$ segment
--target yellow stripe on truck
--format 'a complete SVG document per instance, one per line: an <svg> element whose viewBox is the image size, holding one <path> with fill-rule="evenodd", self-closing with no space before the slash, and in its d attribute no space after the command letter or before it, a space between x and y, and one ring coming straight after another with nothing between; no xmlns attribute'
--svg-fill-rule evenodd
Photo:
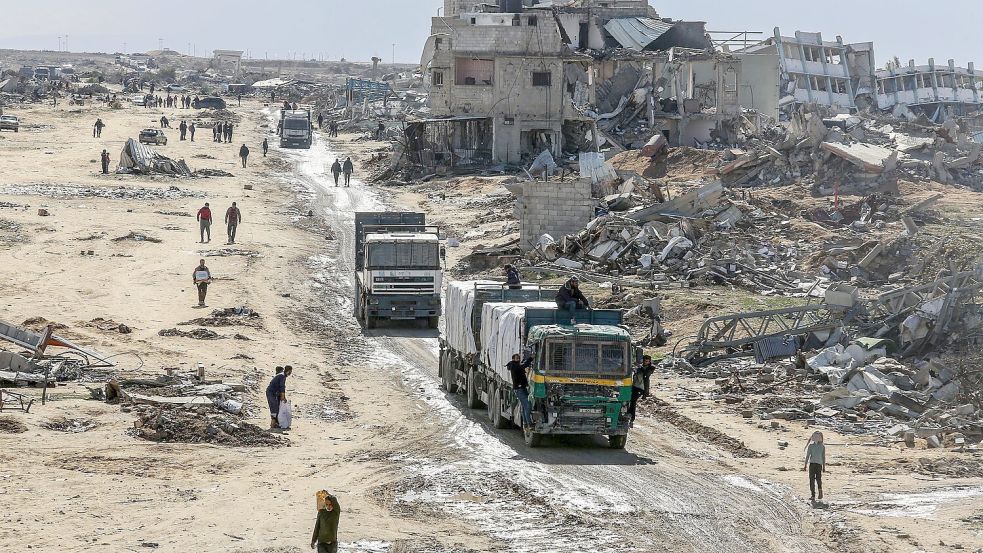
<svg viewBox="0 0 983 553"><path fill-rule="evenodd" d="M623 387L631 385L631 381L622 379L621 380L609 379L582 378L572 377L557 377L538 375L533 375L533 382L547 384L582 384L615 387Z"/></svg>

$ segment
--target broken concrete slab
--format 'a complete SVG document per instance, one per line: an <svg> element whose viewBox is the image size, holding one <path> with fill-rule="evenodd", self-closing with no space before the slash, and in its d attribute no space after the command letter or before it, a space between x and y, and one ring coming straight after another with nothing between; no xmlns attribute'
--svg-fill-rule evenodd
<svg viewBox="0 0 983 553"><path fill-rule="evenodd" d="M892 162L896 167L898 152L882 147L864 143L844 144L828 142L824 142L820 145L823 150L848 161L861 168L866 172L879 174L891 169Z"/></svg>

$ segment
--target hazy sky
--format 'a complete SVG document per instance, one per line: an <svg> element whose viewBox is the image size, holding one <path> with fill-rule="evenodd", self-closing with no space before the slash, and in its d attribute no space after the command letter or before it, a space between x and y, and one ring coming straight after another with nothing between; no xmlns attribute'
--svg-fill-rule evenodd
<svg viewBox="0 0 983 553"><path fill-rule="evenodd" d="M35 49L57 49L61 38L67 34L71 51L122 51L157 50L160 38L165 46L185 53L191 49L200 55L217 48L247 50L252 58L296 57L361 60L376 56L391 61L395 42L397 61L416 62L429 31L430 18L444 2L440 0L290 0L274 2L253 0L2 0L4 26L0 38L0 48ZM920 64L933 55L940 64L953 57L960 66L973 59L983 64L983 44L978 38L978 20L983 11L979 0L949 0L943 3L945 15L933 23L922 16L928 4L911 0L878 3L861 0L827 0L823 3L805 2L796 10L794 0L747 0L739 3L722 0L651 0L663 17L706 21L710 30L732 31L755 30L769 36L776 25L788 34L797 29L821 32L831 40L839 33L848 42L874 41L879 65L896 55L904 61L914 57Z"/></svg>

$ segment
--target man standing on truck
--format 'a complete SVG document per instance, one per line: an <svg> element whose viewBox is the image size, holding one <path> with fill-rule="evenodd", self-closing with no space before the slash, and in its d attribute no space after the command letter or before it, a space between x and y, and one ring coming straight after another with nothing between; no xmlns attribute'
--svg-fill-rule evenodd
<svg viewBox="0 0 983 553"><path fill-rule="evenodd" d="M210 242L210 227L212 220L212 215L210 210L209 203L206 202L202 208L198 211L197 216L200 226L201 243L206 243L205 237L207 232L208 242Z"/></svg>
<svg viewBox="0 0 983 553"><path fill-rule="evenodd" d="M507 280L506 284L510 290L522 289L521 277L519 272L512 264L507 264L505 267L505 272Z"/></svg>
<svg viewBox="0 0 983 553"><path fill-rule="evenodd" d="M339 186L339 178L342 171L342 167L339 159L336 158L335 162L332 164L331 169L332 174L333 174L336 187Z"/></svg>
<svg viewBox="0 0 983 553"><path fill-rule="evenodd" d="M343 171L345 178L345 183L346 187L350 187L350 182L353 171L353 164L350 157L347 157L343 165Z"/></svg>
<svg viewBox="0 0 983 553"><path fill-rule="evenodd" d="M576 276L566 282L560 289L556 296L556 303L558 308L569 312L571 317L571 324L576 324L575 315L576 310L581 309L590 309L590 303L579 288L579 280Z"/></svg>
<svg viewBox="0 0 983 553"><path fill-rule="evenodd" d="M514 354L510 362L506 366L510 373L513 386L513 391L521 406L523 427L532 426L531 409L529 401L529 385L526 370L532 365L533 357L528 358L524 363L520 361L521 358L519 354Z"/></svg>
<svg viewBox="0 0 983 553"><path fill-rule="evenodd" d="M650 391L650 378L655 369L650 355L645 355L641 365L635 368L633 376L633 383L631 399L628 408L628 412L630 419L630 424L633 425L636 415L636 409L639 398L648 398Z"/></svg>

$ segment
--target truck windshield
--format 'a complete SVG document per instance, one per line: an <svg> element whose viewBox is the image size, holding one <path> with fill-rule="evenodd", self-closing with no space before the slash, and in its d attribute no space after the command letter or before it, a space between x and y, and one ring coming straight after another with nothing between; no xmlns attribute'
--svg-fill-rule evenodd
<svg viewBox="0 0 983 553"><path fill-rule="evenodd" d="M286 119L284 122L284 128L290 130L307 130L309 127L308 121L305 119Z"/></svg>
<svg viewBox="0 0 983 553"><path fill-rule="evenodd" d="M438 244L431 242L391 242L389 243L377 243L368 245L368 269L440 269L439 248Z"/></svg>
<svg viewBox="0 0 983 553"><path fill-rule="evenodd" d="M584 342L550 341L548 345L548 354L546 366L548 372L553 373L559 372L601 375L626 375L628 370L628 348L625 342Z"/></svg>

